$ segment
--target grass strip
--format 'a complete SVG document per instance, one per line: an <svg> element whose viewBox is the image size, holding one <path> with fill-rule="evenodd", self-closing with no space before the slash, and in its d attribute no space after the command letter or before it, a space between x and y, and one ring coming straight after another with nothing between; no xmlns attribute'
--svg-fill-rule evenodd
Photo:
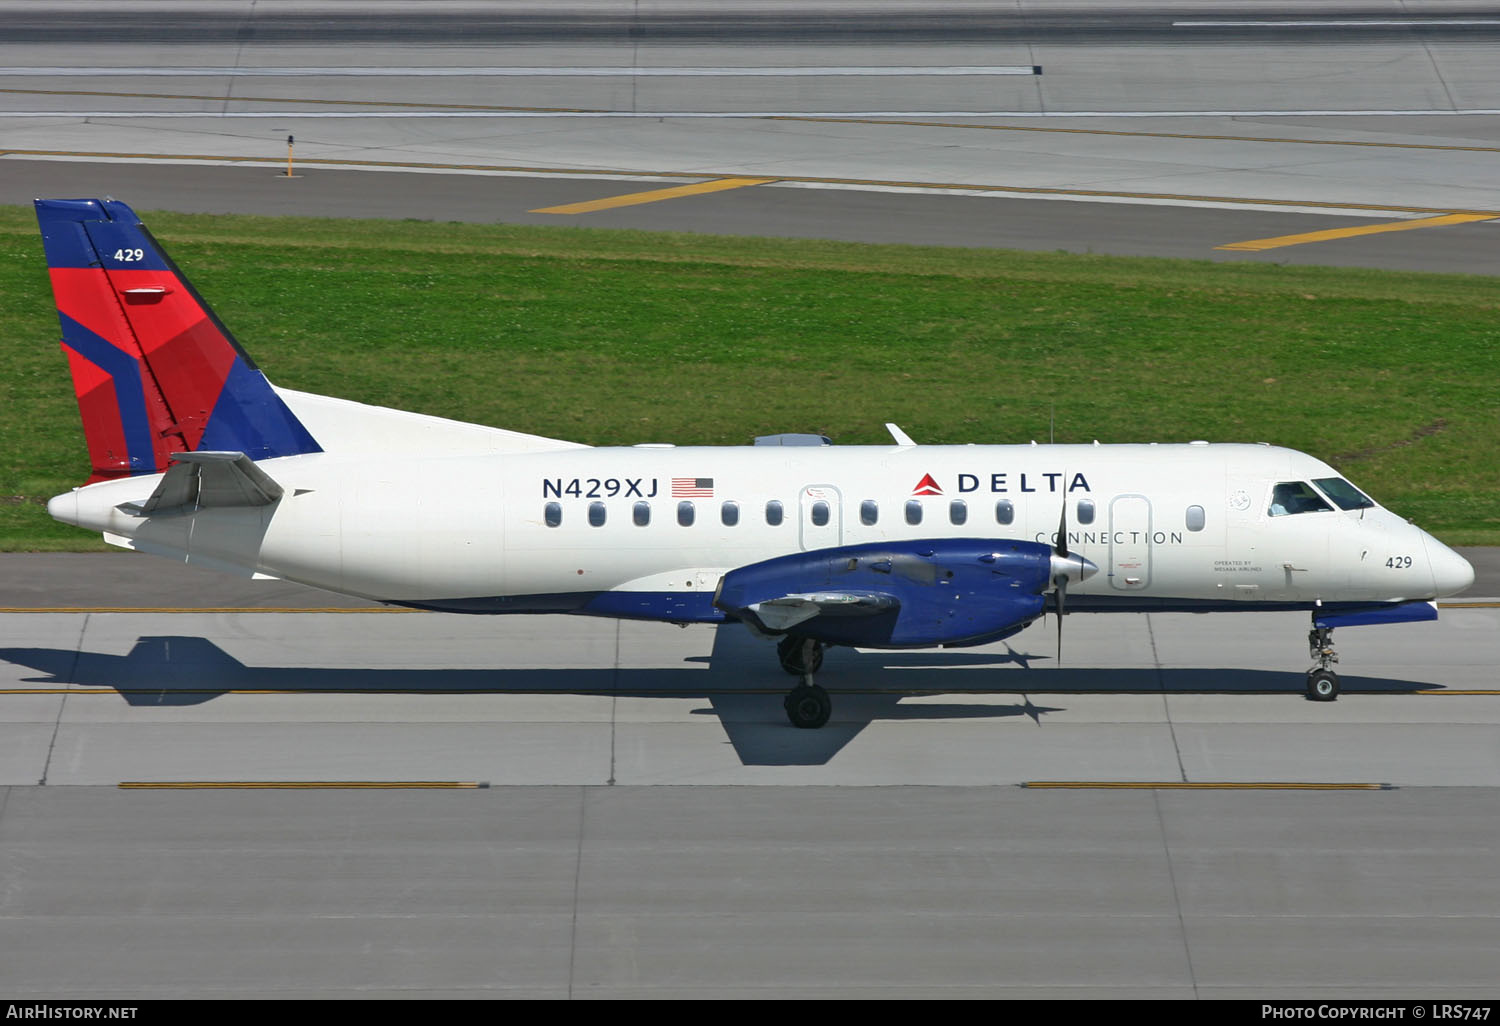
<svg viewBox="0 0 1500 1026"><path fill-rule="evenodd" d="M1500 300L1492 277L527 226L142 213L153 232L273 380L283 386L597 444L745 444L757 433L821 432L844 444L882 443L890 419L922 443L1007 443L1054 437L1060 442L1268 441L1326 458L1377 499L1453 544L1500 544L1500 334ZM45 516L44 499L85 479L86 456L34 217L28 207L0 207L0 550L87 550L101 543Z"/></svg>

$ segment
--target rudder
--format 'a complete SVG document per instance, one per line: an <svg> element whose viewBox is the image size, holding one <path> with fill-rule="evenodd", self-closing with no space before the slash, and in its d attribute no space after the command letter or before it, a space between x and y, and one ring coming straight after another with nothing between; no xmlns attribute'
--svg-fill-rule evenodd
<svg viewBox="0 0 1500 1026"><path fill-rule="evenodd" d="M62 347L69 359L95 481L166 471L172 452L207 450L243 452L254 460L322 451L317 443L127 204L114 200L37 200L35 204L62 330Z"/></svg>

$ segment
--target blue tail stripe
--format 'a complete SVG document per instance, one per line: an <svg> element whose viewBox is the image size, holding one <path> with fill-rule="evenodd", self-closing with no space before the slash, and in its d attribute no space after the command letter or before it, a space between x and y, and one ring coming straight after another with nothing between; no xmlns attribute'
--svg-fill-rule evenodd
<svg viewBox="0 0 1500 1026"><path fill-rule="evenodd" d="M59 311L64 344L111 376L127 448L132 475L156 473L154 446L139 368L137 361L76 321Z"/></svg>
<svg viewBox="0 0 1500 1026"><path fill-rule="evenodd" d="M243 452L255 460L322 451L320 447L272 388L260 371L249 368L238 357L233 364L206 426L199 449Z"/></svg>

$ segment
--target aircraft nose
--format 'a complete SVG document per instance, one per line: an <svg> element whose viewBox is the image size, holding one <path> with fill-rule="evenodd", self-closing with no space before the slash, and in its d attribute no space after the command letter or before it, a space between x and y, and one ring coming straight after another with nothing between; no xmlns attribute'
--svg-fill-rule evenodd
<svg viewBox="0 0 1500 1026"><path fill-rule="evenodd" d="M1475 579L1475 573L1471 564L1459 554L1441 542L1424 532L1423 538L1433 575L1436 595L1440 597L1455 595L1462 592L1472 585Z"/></svg>

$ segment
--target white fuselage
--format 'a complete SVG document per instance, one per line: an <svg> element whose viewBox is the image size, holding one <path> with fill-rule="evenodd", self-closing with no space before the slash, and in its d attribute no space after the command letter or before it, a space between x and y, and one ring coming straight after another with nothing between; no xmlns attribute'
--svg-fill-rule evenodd
<svg viewBox="0 0 1500 1026"><path fill-rule="evenodd" d="M1145 608L1426 600L1463 590L1473 579L1467 562L1420 529L1378 506L1272 515L1277 484L1339 478L1329 465L1297 451L1262 445L1192 443L1152 445L632 447L479 453L310 454L263 461L260 465L286 493L274 505L141 517L118 508L149 496L160 475L100 483L57 497L48 509L61 520L105 532L113 542L219 569L266 575L379 600L495 611L569 610L598 592L711 593L726 571L788 553L864 543L946 538L1015 539L1053 544L1065 515L1068 550L1095 562L1100 572L1069 590L1070 609ZM682 503L691 503L691 523L679 522Z"/></svg>

